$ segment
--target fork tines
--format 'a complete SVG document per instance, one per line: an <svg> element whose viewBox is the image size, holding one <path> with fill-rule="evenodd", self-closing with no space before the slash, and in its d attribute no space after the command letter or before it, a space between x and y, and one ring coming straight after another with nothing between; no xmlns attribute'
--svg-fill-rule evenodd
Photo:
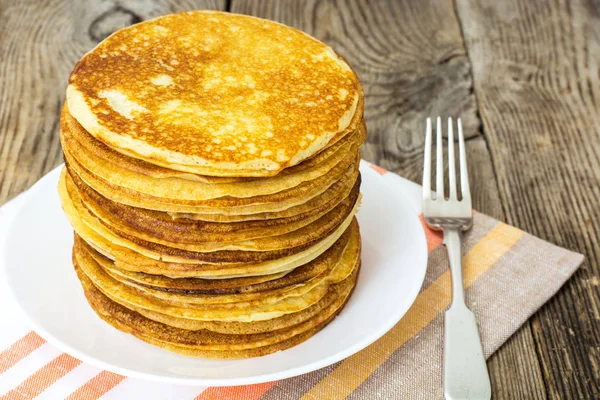
<svg viewBox="0 0 600 400"><path fill-rule="evenodd" d="M431 185L431 161L432 139L432 127L431 118L427 118L424 158L423 185L423 199L429 201L440 200L444 200L444 173L443 150L442 127L441 118L438 116L436 127L436 189L435 196L432 198ZM467 169L464 139L462 126L460 117L457 121L459 153L459 167L461 191L462 200L470 201L470 192ZM448 118L448 144L449 196L448 201L459 201L457 191L457 187L454 150L454 134L452 118Z"/></svg>

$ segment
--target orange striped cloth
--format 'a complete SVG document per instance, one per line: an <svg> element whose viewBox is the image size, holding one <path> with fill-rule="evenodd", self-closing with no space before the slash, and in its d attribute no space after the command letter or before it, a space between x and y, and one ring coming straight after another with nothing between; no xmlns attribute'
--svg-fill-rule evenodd
<svg viewBox="0 0 600 400"><path fill-rule="evenodd" d="M424 227L428 242L429 259L427 276L420 294L404 318L383 337L365 349L343 361L317 371L282 381L228 388L183 386L143 381L119 375L93 367L57 350L22 323L0 289L0 399L157 399L229 399L234 400L277 399L442 399L443 312L450 302L450 278L445 250L440 235ZM554 294L582 263L584 256L557 247L480 213L474 213L474 228L466 234L463 245L464 282L468 303L476 314L486 355L490 355L500 346L543 304ZM379 167L371 165L391 185L408 197L418 214L420 209L420 187ZM18 198L0 208L0 231L6 226L22 200Z"/></svg>

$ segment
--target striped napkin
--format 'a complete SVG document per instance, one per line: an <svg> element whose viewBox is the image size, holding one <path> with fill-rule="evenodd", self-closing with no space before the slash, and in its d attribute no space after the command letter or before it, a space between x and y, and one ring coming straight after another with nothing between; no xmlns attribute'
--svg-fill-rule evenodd
<svg viewBox="0 0 600 400"><path fill-rule="evenodd" d="M14 307L6 297L4 287L0 292L0 400L9 399L158 399L304 399L442 399L443 312L450 302L450 273L441 235L424 227L427 236L429 256L427 276L420 294L412 307L400 322L379 340L362 351L334 365L297 377L275 382L226 388L171 385L129 378L88 365L60 351L33 332L20 319ZM467 301L477 317L486 356L491 355L541 306L554 294L582 263L583 256L555 246L482 214L475 212L473 228L465 236L463 246L464 281ZM370 164L392 186L403 193L411 201L416 213L420 213L420 186ZM7 233L7 227L23 202L22 195L0 208L0 242Z"/></svg>

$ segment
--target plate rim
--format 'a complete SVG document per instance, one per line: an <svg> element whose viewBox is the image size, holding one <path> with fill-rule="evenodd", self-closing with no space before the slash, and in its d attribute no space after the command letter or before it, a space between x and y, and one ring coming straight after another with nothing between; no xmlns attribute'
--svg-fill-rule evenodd
<svg viewBox="0 0 600 400"><path fill-rule="evenodd" d="M382 337L404 318L407 312L413 305L423 285L427 270L428 256L426 236L423 229L418 229L419 252L423 254L423 265L418 287L414 285L413 293L407 293L407 298L411 298L405 309L397 313L397 317L390 319L390 323L380 326L375 333L345 349L329 356L306 364L273 372L235 378L207 378L170 376L138 371L107 362L90 355L73 347L63 340L50 333L30 316L22 306L17 295L9 283L7 242L10 236L8 233L0 245L3 250L0 260L0 268L2 272L2 283L6 287L9 300L18 311L18 316L22 319L38 334L49 343L55 346L61 351L93 366L128 377L170 384L197 386L231 386L255 384L290 378L315 371L343 360L361 351ZM61 164L40 179L26 194L22 204L9 224L7 232L11 231L33 196L40 189L42 181L51 180L55 175L58 180L58 173L64 164ZM401 189L394 190L394 186L370 168L368 164L361 160L361 174L368 171L368 175L378 180L403 199L403 206L412 211L414 222L418 222L418 212Z"/></svg>

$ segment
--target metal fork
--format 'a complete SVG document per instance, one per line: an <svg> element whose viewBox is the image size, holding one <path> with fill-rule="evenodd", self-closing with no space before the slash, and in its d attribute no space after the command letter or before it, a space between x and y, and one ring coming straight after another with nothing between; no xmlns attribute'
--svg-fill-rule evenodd
<svg viewBox="0 0 600 400"><path fill-rule="evenodd" d="M472 227L472 211L463 132L460 118L457 122L458 132L460 180L462 199L458 200L454 152L454 139L452 118L448 118L448 143L449 197L444 198L444 177L442 131L442 121L438 116L436 133L437 138L436 193L432 196L431 187L431 167L432 133L431 119L427 119L424 159L423 186L423 212L425 221L429 227L438 230L443 230L444 242L448 252L452 282L452 302L445 314L444 367L444 391L446 400L471 399L475 400L491 398L491 386L476 322L474 314L467 307L464 301L461 252L462 232Z"/></svg>

